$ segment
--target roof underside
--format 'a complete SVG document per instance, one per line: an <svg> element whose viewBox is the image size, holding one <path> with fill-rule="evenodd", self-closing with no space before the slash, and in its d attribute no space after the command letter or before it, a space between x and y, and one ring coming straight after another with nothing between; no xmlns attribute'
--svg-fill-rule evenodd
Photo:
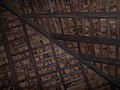
<svg viewBox="0 0 120 90"><path fill-rule="evenodd" d="M15 88L15 90L24 90L28 89L33 90L49 90L47 89L56 90L87 90L119 90L120 86L120 67L119 69L120 61L120 52L119 48L120 44L120 26L119 28L120 20L120 0L0 0L0 27L1 25L0 32L0 71L0 89Z"/></svg>

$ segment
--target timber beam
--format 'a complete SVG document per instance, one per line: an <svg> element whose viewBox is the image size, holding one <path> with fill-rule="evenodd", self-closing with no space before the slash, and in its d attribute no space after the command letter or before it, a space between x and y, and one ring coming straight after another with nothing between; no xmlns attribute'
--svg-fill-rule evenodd
<svg viewBox="0 0 120 90"><path fill-rule="evenodd" d="M55 39L60 40L71 41L78 42L89 43L94 44L98 44L111 45L120 46L120 39L113 39L105 38L101 38L90 36L82 36L78 35L80 36L76 35L70 35L56 34L51 34L51 36Z"/></svg>
<svg viewBox="0 0 120 90"><path fill-rule="evenodd" d="M98 63L106 64L118 66L120 65L120 60L118 59L114 59L102 57L89 55L81 54L81 56L80 54L81 58L87 61L90 61Z"/></svg>
<svg viewBox="0 0 120 90"><path fill-rule="evenodd" d="M74 18L89 19L120 19L120 12L80 12L76 13L37 13L27 14L23 14L23 17L28 18Z"/></svg>

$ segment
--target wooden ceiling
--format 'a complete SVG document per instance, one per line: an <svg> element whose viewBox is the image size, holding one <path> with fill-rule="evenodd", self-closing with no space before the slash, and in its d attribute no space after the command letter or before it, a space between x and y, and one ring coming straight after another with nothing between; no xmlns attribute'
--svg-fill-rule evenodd
<svg viewBox="0 0 120 90"><path fill-rule="evenodd" d="M119 69L120 61L120 52L119 48L120 44L119 40L120 34L120 28L119 26L120 22L119 17L120 19L119 9L120 11L120 0L58 0L9 0L9 2L6 0L0 0L1 9L1 13L0 15L1 19L0 26L1 24L0 33L0 67L1 71L0 76L0 89L2 90L10 88L13 90L73 90L77 89L78 90L119 90L120 86L119 84L120 80L120 67Z"/></svg>

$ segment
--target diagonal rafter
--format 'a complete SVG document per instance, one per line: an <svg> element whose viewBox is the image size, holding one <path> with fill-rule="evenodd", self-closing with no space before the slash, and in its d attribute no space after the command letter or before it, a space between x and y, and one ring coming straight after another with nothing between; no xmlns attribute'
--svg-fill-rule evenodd
<svg viewBox="0 0 120 90"><path fill-rule="evenodd" d="M29 37L27 32L26 25L25 23L21 22L22 23L22 27L25 35L25 39L28 47L28 49L30 60L32 65L37 78L38 86L39 89L42 90L43 90L42 81L41 83L42 80L39 74L35 60L35 58L33 54L33 50L31 45L30 42Z"/></svg>
<svg viewBox="0 0 120 90"><path fill-rule="evenodd" d="M109 77L104 73L93 65L87 61L83 60L79 55L79 54L74 51L74 50L69 48L63 43L52 38L49 33L45 31L43 27L34 23L29 19L25 19L24 16L23 18L21 14L15 11L12 10L14 9L10 7L12 6L10 6L2 0L0 0L0 5L2 6L11 12L21 20L30 26L43 35L47 38L53 43L54 43L60 47L71 55L75 58L77 59L84 64L94 71L101 76L110 82L117 87L120 88L120 84L115 81Z"/></svg>
<svg viewBox="0 0 120 90"><path fill-rule="evenodd" d="M13 84L16 90L20 90L19 83L18 84L17 75L16 75L15 67L14 67L13 58L12 58L11 52L10 52L9 41L8 41L7 35L5 30L3 24L2 24L3 22L2 21L4 20L2 19L2 15L0 14L0 19L1 21L0 21L0 25L1 27L0 27L0 30L2 34L3 42L4 43L5 51L6 51L6 55L8 60L8 64L9 64L10 70L11 71L11 77L13 81ZM1 13L1 12L0 12Z"/></svg>

